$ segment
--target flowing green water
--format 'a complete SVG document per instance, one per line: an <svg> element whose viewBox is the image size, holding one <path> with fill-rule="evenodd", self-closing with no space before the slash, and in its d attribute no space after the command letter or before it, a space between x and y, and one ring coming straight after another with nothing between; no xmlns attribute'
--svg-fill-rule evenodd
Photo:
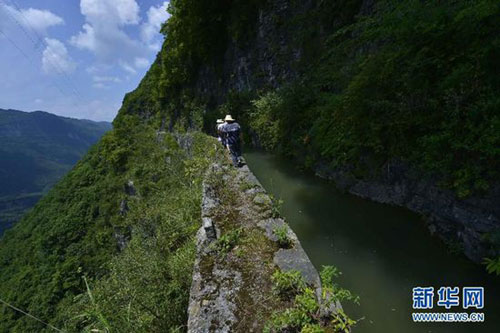
<svg viewBox="0 0 500 333"><path fill-rule="evenodd" d="M248 165L265 188L275 196L284 200L282 213L298 236L309 257L318 269L323 265L336 265L343 273L338 283L361 297L360 305L344 304L345 311L355 319L364 317L355 328L356 332L497 332L500 316L500 278L486 274L484 268L474 264L461 256L451 254L439 239L430 235L421 218L405 209L372 202L336 190L332 183L295 169L292 161L261 152L248 152L245 156ZM440 306L438 312L485 312L485 323L414 323L411 318L412 308L412 288L417 286L433 286L436 292L440 286L483 286L485 290L485 305L483 310L463 310L460 306L447 310ZM435 294L434 304L438 301Z"/></svg>

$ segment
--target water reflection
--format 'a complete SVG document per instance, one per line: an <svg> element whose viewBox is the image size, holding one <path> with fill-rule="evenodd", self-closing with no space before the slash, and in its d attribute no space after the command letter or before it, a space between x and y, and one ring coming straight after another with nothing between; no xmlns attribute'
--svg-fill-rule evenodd
<svg viewBox="0 0 500 333"><path fill-rule="evenodd" d="M265 188L275 196L285 200L281 211L296 233L313 263L319 268L323 265L332 264L338 267L343 273L339 281L341 285L349 289L361 297L361 306L345 304L346 311L354 318L364 317L354 331L361 332L495 332L495 320L500 310L498 278L486 274L483 267L477 266L463 257L451 254L437 237L432 237L419 216L401 208L371 202L336 190L331 183L297 170L289 160L260 152L248 152L245 157L250 167ZM411 289L416 286L433 286L436 290L441 286L485 286L485 323L437 324L412 323L411 318ZM459 306L454 311L463 312Z"/></svg>

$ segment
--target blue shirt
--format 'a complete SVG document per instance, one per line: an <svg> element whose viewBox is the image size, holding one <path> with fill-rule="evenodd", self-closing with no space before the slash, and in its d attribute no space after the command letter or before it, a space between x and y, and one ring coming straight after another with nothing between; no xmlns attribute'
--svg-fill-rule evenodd
<svg viewBox="0 0 500 333"><path fill-rule="evenodd" d="M239 144L239 143L241 128L239 124L235 122L231 123L228 123L223 126L222 127L222 132L224 133L225 141L226 139L226 144L232 145Z"/></svg>

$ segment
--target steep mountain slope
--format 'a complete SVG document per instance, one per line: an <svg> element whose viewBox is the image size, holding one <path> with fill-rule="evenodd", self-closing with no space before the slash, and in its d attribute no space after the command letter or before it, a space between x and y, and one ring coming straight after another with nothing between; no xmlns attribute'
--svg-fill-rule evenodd
<svg viewBox="0 0 500 333"><path fill-rule="evenodd" d="M189 125L198 121L197 114L204 113L205 130L211 131L213 122L220 113L230 112L247 128L247 141L293 157L305 167L335 181L337 185L352 193L381 202L404 206L426 216L431 230L439 235L453 248L462 251L473 261L482 262L485 257L498 258L500 251L500 150L500 124L498 115L500 83L495 73L499 58L500 5L497 1L445 2L348 0L342 1L255 1L246 2L235 1L221 9L219 2L212 4L194 4L188 1L176 2L176 15L163 28L168 34L161 60L162 79L158 95L162 104L180 122Z"/></svg>
<svg viewBox="0 0 500 333"><path fill-rule="evenodd" d="M111 128L111 124L104 122L95 122L62 117L39 111L29 113L15 110L0 110L0 236L4 228L17 220L29 208L72 167L103 134Z"/></svg>
<svg viewBox="0 0 500 333"><path fill-rule="evenodd" d="M201 179L206 167L210 163L216 142L201 134L174 135L158 131L161 125L158 117L153 117L159 106L150 92L159 81L153 66L134 93L127 94L120 115L114 120L114 129L107 133L63 179L18 223L11 229L6 231L0 243L0 294L1 299L25 310L47 322L70 331L88 330L101 327L129 332L164 332L186 323L191 270L194 257L194 235L199 225L201 190ZM0 331L17 332L38 332L50 329L42 324L2 304L1 311ZM150 115L149 121L138 117L139 111ZM124 110L130 110L132 105L136 107L134 115L126 114Z"/></svg>
<svg viewBox="0 0 500 333"><path fill-rule="evenodd" d="M374 182L380 175L391 174L391 161L397 160L406 167L398 169L396 187L402 188L414 171L419 187L422 179L447 192L444 196L419 197L409 190L404 196L434 201L457 212L472 212L466 225L454 215L433 217L445 222L447 239L481 250L473 255L499 256L499 213L489 206L494 201L499 167L498 77L492 73L500 53L498 29L500 6L496 1L455 2L389 1L275 1L257 0L213 1L173 0L169 3L172 16L162 29L167 37L157 59L137 89L126 96L113 128L37 206L3 238L0 244L0 297L61 328L73 331L108 329L127 332L160 332L185 329L187 297L193 260L194 234L199 225L202 174L214 155L213 141L202 133L180 135L189 129L213 130L213 120L224 113L233 113L248 129L247 138L268 149L292 155L309 168L325 167L330 172L342 171L346 175L339 180ZM2 305L0 331L42 331L46 327ZM458 205L469 199L465 211Z"/></svg>

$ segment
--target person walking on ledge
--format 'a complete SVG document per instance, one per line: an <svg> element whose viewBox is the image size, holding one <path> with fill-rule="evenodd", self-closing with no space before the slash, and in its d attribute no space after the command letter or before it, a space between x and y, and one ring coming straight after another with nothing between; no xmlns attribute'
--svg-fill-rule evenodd
<svg viewBox="0 0 500 333"><path fill-rule="evenodd" d="M220 119L217 119L216 124L216 132L218 141L225 147L226 147L224 136L222 132L222 128L225 124L224 120Z"/></svg>
<svg viewBox="0 0 500 333"><path fill-rule="evenodd" d="M241 127L231 115L226 115L224 121L227 123L222 126L223 135L225 142L226 146L230 153L234 167L239 167L241 164L241 142L240 138L241 134Z"/></svg>

